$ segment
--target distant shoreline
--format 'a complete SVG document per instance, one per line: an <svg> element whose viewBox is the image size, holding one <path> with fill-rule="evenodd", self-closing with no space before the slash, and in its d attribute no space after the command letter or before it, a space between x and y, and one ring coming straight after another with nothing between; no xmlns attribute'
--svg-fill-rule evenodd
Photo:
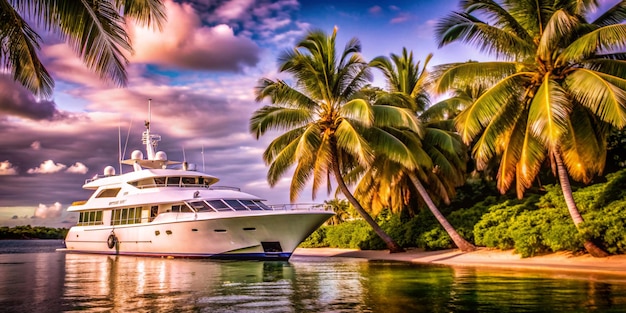
<svg viewBox="0 0 626 313"><path fill-rule="evenodd" d="M323 248L297 248L292 256L313 257L338 257L361 258L369 260L378 260L401 261L422 264L430 264L456 266L485 267L505 269L529 269L547 271L590 273L618 275L626 277L626 255L616 255L603 258L595 258L587 254L577 255L570 252L561 252L526 258L522 258L511 250L506 251L486 248L480 248L476 251L464 253L456 249L452 249L436 251L424 251L420 249L410 249L403 253L395 253L391 254L386 250L366 250Z"/></svg>

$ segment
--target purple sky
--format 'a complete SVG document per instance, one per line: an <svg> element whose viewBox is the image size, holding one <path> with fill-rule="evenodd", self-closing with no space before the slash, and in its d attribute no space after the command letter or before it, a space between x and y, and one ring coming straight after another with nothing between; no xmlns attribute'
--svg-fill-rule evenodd
<svg viewBox="0 0 626 313"><path fill-rule="evenodd" d="M67 216L65 210L73 201L85 199L91 194L81 189L83 182L112 164L118 171L118 130L122 135L123 145L129 133L126 157L132 150L142 149L140 139L147 113L147 99L152 98L152 131L163 136L159 149L167 152L170 159L181 160L184 156L202 170L202 147L206 171L220 178L218 185L236 186L267 199L269 203L288 203L289 177L271 189L266 182L266 170L261 155L271 136L257 140L247 131L251 113L263 105L254 101L253 88L261 77L278 78L276 59L280 52L289 48L310 29L321 29L329 33L337 25L339 49L352 37L358 37L363 45L363 55L368 60L380 55L399 54L404 46L413 51L419 61L429 53L435 54L429 65L483 58L474 48L455 44L438 50L435 43L433 28L437 19L458 8L458 0L422 1L363 1L355 2L333 1L200 0L178 1L165 0L169 22L160 33L130 25L129 31L135 52L130 57L128 88L117 88L99 79L85 67L68 46L47 35L40 55L57 84L51 100L39 101L7 75L0 72L0 211L0 227L26 224L69 227L75 222L75 216ZM304 190L298 202L321 202L327 198L322 192L313 200L310 190ZM373 84L383 87L383 82L376 79Z"/></svg>

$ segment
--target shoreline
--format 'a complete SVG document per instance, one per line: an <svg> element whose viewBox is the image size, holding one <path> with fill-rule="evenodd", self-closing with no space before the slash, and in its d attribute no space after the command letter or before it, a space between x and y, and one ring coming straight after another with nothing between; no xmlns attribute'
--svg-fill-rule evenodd
<svg viewBox="0 0 626 313"><path fill-rule="evenodd" d="M531 270L585 273L592 274L604 274L617 275L626 277L626 255L614 255L604 258L595 258L587 254L574 254L570 252L560 252L527 258L523 258L518 254L514 254L512 250L502 250L483 248L479 248L475 251L469 252L462 252L457 249L453 249L434 251L426 251L419 249L409 249L403 253L390 253L386 250L366 250L331 248L298 248L294 251L293 256L300 257L334 257L357 258L373 261L399 261L420 264L443 265L457 267L495 268L502 269Z"/></svg>

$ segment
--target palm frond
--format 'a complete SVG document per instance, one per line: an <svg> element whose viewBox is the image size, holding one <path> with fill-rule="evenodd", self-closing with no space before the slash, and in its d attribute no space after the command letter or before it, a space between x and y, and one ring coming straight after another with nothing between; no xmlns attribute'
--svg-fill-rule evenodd
<svg viewBox="0 0 626 313"><path fill-rule="evenodd" d="M516 173L517 177L516 182L516 189L518 198L521 198L525 190L531 187L541 168L542 163L546 156L546 149L542 142L536 138L527 127L526 131L521 149L520 156L516 169Z"/></svg>
<svg viewBox="0 0 626 313"><path fill-rule="evenodd" d="M575 100L582 105L588 108L602 120L619 128L626 126L626 90L621 88L626 87L626 81L622 78L600 73L585 69L578 69L566 77L565 84L566 88ZM613 82L621 86L620 88L611 82Z"/></svg>
<svg viewBox="0 0 626 313"><path fill-rule="evenodd" d="M626 19L626 1L621 0L612 7L606 11L601 15L595 19L592 23L601 27L616 24L623 23Z"/></svg>
<svg viewBox="0 0 626 313"><path fill-rule="evenodd" d="M318 134L312 132L308 134L312 137L318 137L309 139L316 143L315 151L310 151L312 157L314 157L313 168L313 184L312 191L315 196L319 188L324 182L328 182L330 167L332 160L332 153L330 141L330 136L323 136L320 139ZM326 191L330 192L330 189Z"/></svg>
<svg viewBox="0 0 626 313"><path fill-rule="evenodd" d="M290 202L296 202L299 195L306 185L312 173L313 164L311 163L312 159L309 160L298 162L291 179L290 190ZM315 194L312 194L312 199L315 199Z"/></svg>
<svg viewBox="0 0 626 313"><path fill-rule="evenodd" d="M497 181L497 187L500 192L503 193L510 189L514 181L517 167L521 156L523 144L525 139L525 124L523 119L517 122L510 132L502 135L498 139L503 142L499 146L502 150L499 169L498 168ZM518 187L518 197L520 196Z"/></svg>
<svg viewBox="0 0 626 313"><path fill-rule="evenodd" d="M595 176L602 173L606 160L606 132L598 129L590 114L580 107L572 112L568 127L568 131L563 138L561 148L563 160L567 167L569 175L575 180L590 183Z"/></svg>
<svg viewBox="0 0 626 313"><path fill-rule="evenodd" d="M532 135L537 137L542 143L551 149L555 148L558 144L567 127L567 120L571 111L571 104L564 89L547 74L533 99L530 105L528 117L529 131Z"/></svg>
<svg viewBox="0 0 626 313"><path fill-rule="evenodd" d="M374 113L369 103L363 99L358 98L349 101L342 106L339 111L339 114L344 117L358 121L362 125L368 127L372 125L374 121Z"/></svg>
<svg viewBox="0 0 626 313"><path fill-rule="evenodd" d="M52 96L54 85L54 81L41 62L37 53L40 48L39 44L42 40L39 36L6 0L0 1L0 10L2 17L0 21L0 58L5 68L13 74L13 79L18 82L39 97L46 98Z"/></svg>
<svg viewBox="0 0 626 313"><path fill-rule="evenodd" d="M440 48L452 42L457 41L463 42L477 47L481 51L493 55L498 58L514 59L524 57L533 54L535 49L531 41L526 41L516 36L515 34L507 32L497 27L492 26L467 13L454 12L439 21L435 29L435 36Z"/></svg>
<svg viewBox="0 0 626 313"><path fill-rule="evenodd" d="M146 26L155 26L158 30L162 30L167 18L164 5L162 0L116 0L116 6L118 10L123 8L124 17L128 17L134 19L139 25Z"/></svg>
<svg viewBox="0 0 626 313"><path fill-rule="evenodd" d="M455 119L457 129L459 132L463 141L468 144L482 131L484 127L490 123L494 117L500 115L502 111L508 114L502 119L504 120L513 113L502 109L505 104L510 104L518 98L514 98L520 85L526 80L530 73L518 73L503 79L486 91L470 106L458 115Z"/></svg>
<svg viewBox="0 0 626 313"><path fill-rule="evenodd" d="M278 104L293 107L300 107L309 109L313 109L317 107L317 103L300 91L290 86L281 80L274 81L267 78L261 78L255 89L256 96L255 100L259 102L266 98L269 98L273 104Z"/></svg>
<svg viewBox="0 0 626 313"><path fill-rule="evenodd" d="M272 152L273 156L270 158L268 150L264 153L264 159L266 163L271 162L268 170L267 177L268 182L271 186L275 186L290 167L297 161L295 157L299 141L295 140L291 140L286 144L277 144L277 146L283 147L277 152ZM281 140L280 136L272 142L275 142Z"/></svg>
<svg viewBox="0 0 626 313"><path fill-rule="evenodd" d="M440 94L452 89L465 88L476 88L480 89L481 86L490 86L506 77L510 76L518 71L519 64L515 62L466 62L462 63L447 64L442 70L437 72L438 78L433 87L436 93Z"/></svg>
<svg viewBox="0 0 626 313"><path fill-rule="evenodd" d="M418 119L409 110L402 108L383 105L375 105L371 107L374 115L374 122L376 127L386 127L405 128L411 130L419 135L423 135L423 131Z"/></svg>
<svg viewBox="0 0 626 313"><path fill-rule="evenodd" d="M357 160L359 164L364 166L369 164L373 161L374 155L370 148L369 144L367 142L359 133L347 119L343 119L336 128L335 135L337 139L337 147L342 151L344 151Z"/></svg>
<svg viewBox="0 0 626 313"><path fill-rule="evenodd" d="M586 59L595 54L604 52L623 51L626 47L626 41L623 39L626 38L626 24L616 24L598 28L593 31L581 36L573 42L562 51L557 59L557 63L564 64L571 62L575 62Z"/></svg>
<svg viewBox="0 0 626 313"><path fill-rule="evenodd" d="M587 68L596 71L618 77L626 77L626 53L621 55L607 55L601 56L605 58L597 58L581 61L581 67Z"/></svg>
<svg viewBox="0 0 626 313"><path fill-rule="evenodd" d="M250 132L254 134L258 140L266 131L273 130L288 130L294 127L299 127L311 122L312 120L311 111L297 108L296 109L273 106L264 106L254 112L250 120Z"/></svg>
<svg viewBox="0 0 626 313"><path fill-rule="evenodd" d="M494 21L494 25L498 26L507 31L510 31L518 37L527 42L531 42L533 40L526 30L510 12L510 8L504 7L492 0L465 0L461 2L461 6L466 12L470 13L479 12L479 15L487 17L490 21ZM502 4L506 6L506 2Z"/></svg>
<svg viewBox="0 0 626 313"><path fill-rule="evenodd" d="M578 17L567 14L563 9L556 11L549 20L541 36L537 50L537 54L543 61L551 60L553 56L554 51L558 50L560 43L571 35L575 28L580 25Z"/></svg>

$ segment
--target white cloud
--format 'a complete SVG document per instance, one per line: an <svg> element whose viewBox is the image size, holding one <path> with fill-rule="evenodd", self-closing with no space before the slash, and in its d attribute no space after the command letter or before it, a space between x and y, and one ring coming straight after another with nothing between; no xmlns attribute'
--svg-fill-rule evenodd
<svg viewBox="0 0 626 313"><path fill-rule="evenodd" d="M80 162L76 162L75 164L69 167L66 171L66 172L70 173L81 174L85 174L87 173L89 169L82 163Z"/></svg>
<svg viewBox="0 0 626 313"><path fill-rule="evenodd" d="M33 141L35 142L31 143L30 147L34 150L40 150L41 146L41 143L38 141Z"/></svg>
<svg viewBox="0 0 626 313"><path fill-rule="evenodd" d="M47 160L40 164L40 166L36 168L32 168L27 171L30 174L44 174L55 173L61 171L67 167L66 165L59 163L55 163L55 162L51 160Z"/></svg>
<svg viewBox="0 0 626 313"><path fill-rule="evenodd" d="M47 206L43 204L39 204L38 208L35 210L34 217L39 218L53 218L61 216L61 208L62 210L61 203L57 202L50 206Z"/></svg>
<svg viewBox="0 0 626 313"><path fill-rule="evenodd" d="M17 170L13 165L12 163L7 160L0 162L0 176L17 175Z"/></svg>

